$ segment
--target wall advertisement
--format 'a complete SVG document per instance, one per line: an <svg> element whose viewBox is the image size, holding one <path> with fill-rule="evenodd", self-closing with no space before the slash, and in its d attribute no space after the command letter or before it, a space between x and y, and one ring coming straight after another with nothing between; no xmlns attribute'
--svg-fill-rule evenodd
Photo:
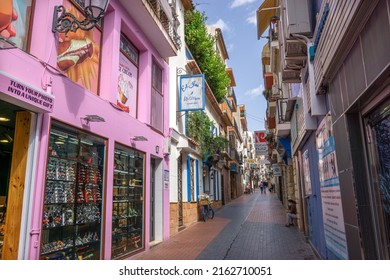
<svg viewBox="0 0 390 280"><path fill-rule="evenodd" d="M319 161L318 163L320 184L322 203L323 219L326 244L327 248L332 252L340 259L348 259L348 254L345 230L342 208L342 204L340 192L340 186L337 168L335 147L331 124L331 118L329 114L322 120L316 133L316 144Z"/></svg>

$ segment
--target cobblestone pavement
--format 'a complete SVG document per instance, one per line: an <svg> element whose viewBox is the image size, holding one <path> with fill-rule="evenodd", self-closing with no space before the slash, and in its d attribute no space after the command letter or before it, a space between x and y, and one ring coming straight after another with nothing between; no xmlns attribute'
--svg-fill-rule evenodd
<svg viewBox="0 0 390 280"><path fill-rule="evenodd" d="M133 257L133 259L156 260L189 260L193 259L208 260L308 260L317 258L310 246L305 240L303 234L295 228L285 228L285 210L275 194L268 193L263 195L258 191L251 195L247 194L236 199L216 212L215 218L206 222L199 222L191 226L150 249Z"/></svg>

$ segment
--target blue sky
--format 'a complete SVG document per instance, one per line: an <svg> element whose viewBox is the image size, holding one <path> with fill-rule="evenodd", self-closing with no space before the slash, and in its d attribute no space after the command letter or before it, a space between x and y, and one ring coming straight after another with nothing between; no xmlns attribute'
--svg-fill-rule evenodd
<svg viewBox="0 0 390 280"><path fill-rule="evenodd" d="M261 0L192 0L197 10L204 11L207 18L207 24L221 28L224 39L228 52L229 58L227 61L227 66L232 67L236 82L235 92L238 104L244 104L246 108L248 127L249 131L263 130L266 107L266 101L262 94L264 87L263 82L261 62L261 53L263 46L266 42L266 39L257 40L256 11L263 1Z"/></svg>

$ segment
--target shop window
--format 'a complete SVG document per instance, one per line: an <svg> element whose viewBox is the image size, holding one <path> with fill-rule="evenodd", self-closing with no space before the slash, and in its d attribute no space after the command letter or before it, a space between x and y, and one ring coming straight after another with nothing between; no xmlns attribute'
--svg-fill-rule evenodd
<svg viewBox="0 0 390 280"><path fill-rule="evenodd" d="M79 130L73 129L57 123L53 123L50 133L44 202L42 220L42 230L40 259L97 259L101 259L102 232L103 171L104 167L105 143L104 139L95 136Z"/></svg>
<svg viewBox="0 0 390 280"><path fill-rule="evenodd" d="M137 112L137 98L138 78L138 74L139 52L129 40L122 34L120 41L120 53L118 75L118 83L116 97L117 101L117 105L124 111L129 113L132 117L136 118Z"/></svg>
<svg viewBox="0 0 390 280"><path fill-rule="evenodd" d="M63 33L58 33L59 39L57 53L57 66L69 79L96 94L98 94L100 59L100 53L102 37L101 26L99 24L91 30L87 31L79 29L75 32ZM81 9L84 1L76 1L64 0L63 4L67 12L73 13L80 22L85 18Z"/></svg>
<svg viewBox="0 0 390 280"><path fill-rule="evenodd" d="M144 154L120 145L115 145L114 162L113 202L112 225L112 248L111 257L115 260L133 252L144 248L144 168Z"/></svg>
<svg viewBox="0 0 390 280"><path fill-rule="evenodd" d="M162 70L157 64L154 60L152 66L152 79L151 114L151 125L156 129L162 132L163 130L163 103L162 80Z"/></svg>

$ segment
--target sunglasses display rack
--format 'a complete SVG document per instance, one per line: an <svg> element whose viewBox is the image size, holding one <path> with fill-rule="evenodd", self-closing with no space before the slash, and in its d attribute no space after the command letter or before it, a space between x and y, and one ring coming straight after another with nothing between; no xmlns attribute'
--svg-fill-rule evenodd
<svg viewBox="0 0 390 280"><path fill-rule="evenodd" d="M112 230L112 247L111 258L117 259L143 248L144 244L143 236L143 225L144 219L143 215L144 203L143 195L144 196L143 176L144 155L136 151L120 146L116 146L114 158L113 207Z"/></svg>
<svg viewBox="0 0 390 280"><path fill-rule="evenodd" d="M46 178L45 194L42 218L41 259L51 260L60 259L83 260L100 259L102 216L102 176L104 159L104 141L94 136L89 137L73 131L71 135L57 129L52 129L50 136L50 142Z"/></svg>

